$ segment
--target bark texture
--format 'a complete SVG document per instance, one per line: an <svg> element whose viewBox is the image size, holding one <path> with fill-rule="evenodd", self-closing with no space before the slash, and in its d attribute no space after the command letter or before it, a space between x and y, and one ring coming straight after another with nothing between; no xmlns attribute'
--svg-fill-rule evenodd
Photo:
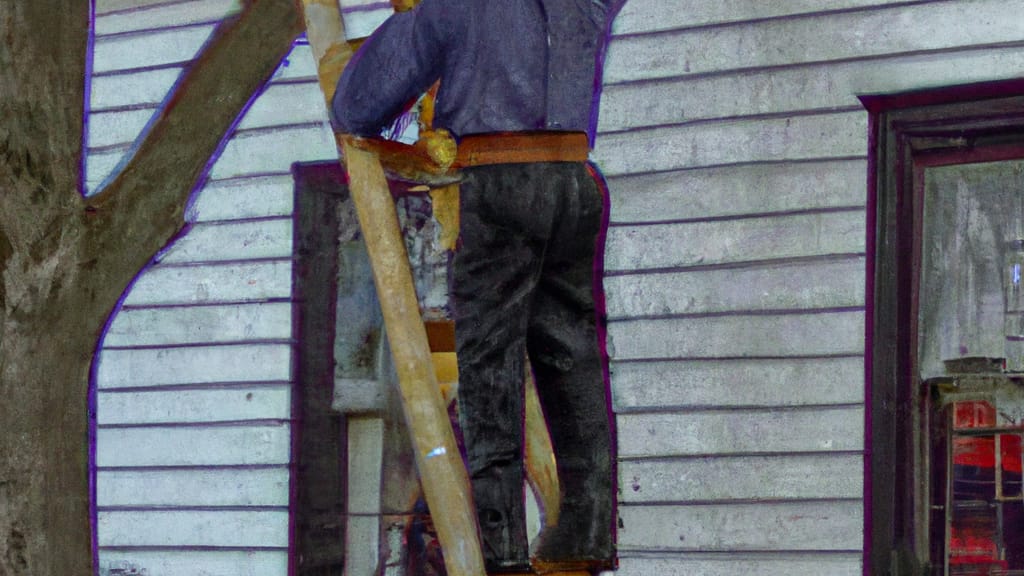
<svg viewBox="0 0 1024 576"><path fill-rule="evenodd" d="M38 0L31 2L0 2L0 318L0 568L0 576L84 576L93 574L89 509L88 375L102 329L125 287L151 257L182 229L185 200L221 137L258 86L268 78L301 29L300 14L291 0L261 0L247 3L240 15L224 23L179 87L171 103L122 175L97 197L85 200L78 191L89 9L86 2Z"/></svg>

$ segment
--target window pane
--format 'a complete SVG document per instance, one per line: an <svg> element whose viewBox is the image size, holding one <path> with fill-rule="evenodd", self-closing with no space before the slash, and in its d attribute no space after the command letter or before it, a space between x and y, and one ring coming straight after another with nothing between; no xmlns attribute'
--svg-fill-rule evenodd
<svg viewBox="0 0 1024 576"><path fill-rule="evenodd" d="M1004 428L1005 423L992 403L984 401L953 402L953 430L950 454L952 475L949 499L949 536L947 550L949 574L958 576L1005 575L1024 574L1024 504L1021 500L1021 433L984 433L996 427Z"/></svg>
<svg viewBox="0 0 1024 576"><path fill-rule="evenodd" d="M1010 262L1024 244L1014 242L1024 238L1024 160L1007 161L926 168L924 181L923 236L921 249L920 304L920 371L924 379L946 374L945 362L976 358L996 359L995 366L1001 366L1007 355L1006 328L1014 332L1009 343L1014 360L1010 369L1024 370L1024 327L1008 323L1006 293ZM1024 320L1024 310L1011 310L1012 319Z"/></svg>

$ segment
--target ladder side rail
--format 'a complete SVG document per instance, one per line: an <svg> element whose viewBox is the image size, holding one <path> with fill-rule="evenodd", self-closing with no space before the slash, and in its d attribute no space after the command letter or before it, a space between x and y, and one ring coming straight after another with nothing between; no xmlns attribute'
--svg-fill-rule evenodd
<svg viewBox="0 0 1024 576"><path fill-rule="evenodd" d="M379 159L375 153L355 146L349 136L337 134L338 147L349 175L350 192L366 243L399 382L400 393L426 501L431 510L449 576L486 576L469 481L434 373L431 355L415 292L411 271L394 204ZM308 38L318 65L318 74L326 102L330 106L338 79L352 52L345 40L340 11L336 0L302 0Z"/></svg>

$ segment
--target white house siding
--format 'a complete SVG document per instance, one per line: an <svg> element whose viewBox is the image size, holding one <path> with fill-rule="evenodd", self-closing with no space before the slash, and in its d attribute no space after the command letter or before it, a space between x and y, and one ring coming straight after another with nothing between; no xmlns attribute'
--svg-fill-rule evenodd
<svg viewBox="0 0 1024 576"><path fill-rule="evenodd" d="M291 436L292 352L292 236L293 184L289 166L295 161L336 159L309 47L299 41L270 83L252 103L224 145L189 210L190 229L137 278L105 334L96 374L96 477L97 537L101 574L144 569L153 576L280 576L287 573ZM133 145L176 82L182 69L208 39L217 21L238 7L237 0L162 1L97 0L88 125L87 184L92 193Z"/></svg>
<svg viewBox="0 0 1024 576"><path fill-rule="evenodd" d="M781 0L775 1L629 0L616 21L608 57L595 158L608 177L612 209L605 264L613 398L618 423L621 575L860 575L863 542L864 310L868 116L856 96L1024 76L1024 0Z"/></svg>

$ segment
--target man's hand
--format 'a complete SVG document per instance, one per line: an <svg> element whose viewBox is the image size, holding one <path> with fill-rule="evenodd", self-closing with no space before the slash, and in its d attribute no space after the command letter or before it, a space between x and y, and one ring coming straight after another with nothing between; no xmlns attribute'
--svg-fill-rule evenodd
<svg viewBox="0 0 1024 576"><path fill-rule="evenodd" d="M445 130L424 132L418 141L413 145L377 138L365 138L348 135L340 136L353 146L364 150L376 152L384 169L391 175L404 180L436 186L451 184L460 181L461 175L457 172L451 171L451 166L455 159L456 145L453 137Z"/></svg>
<svg viewBox="0 0 1024 576"><path fill-rule="evenodd" d="M428 155L438 166L441 170L445 172L449 171L457 156L457 146L454 137L445 129L421 131L419 140L416 142L416 146L423 145Z"/></svg>

